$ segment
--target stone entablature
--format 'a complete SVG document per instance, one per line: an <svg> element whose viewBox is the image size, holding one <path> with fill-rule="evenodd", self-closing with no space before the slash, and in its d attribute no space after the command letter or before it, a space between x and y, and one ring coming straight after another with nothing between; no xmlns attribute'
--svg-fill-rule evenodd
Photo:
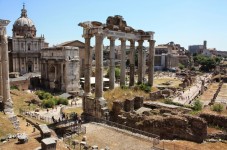
<svg viewBox="0 0 227 150"><path fill-rule="evenodd" d="M79 80L80 82L79 69L79 50L77 47L65 46L60 46L62 47L57 47L45 48L41 50L41 81L44 86L53 90L61 90L67 92L79 91L80 85Z"/></svg>

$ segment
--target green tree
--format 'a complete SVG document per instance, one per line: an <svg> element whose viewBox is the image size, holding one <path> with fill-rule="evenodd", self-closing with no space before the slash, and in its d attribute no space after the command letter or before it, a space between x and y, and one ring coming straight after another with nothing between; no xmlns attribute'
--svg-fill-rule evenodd
<svg viewBox="0 0 227 150"><path fill-rule="evenodd" d="M116 67L115 70L115 78L118 79L120 78L120 68ZM105 76L109 77L109 74L110 70L108 68L107 73L107 75Z"/></svg>
<svg viewBox="0 0 227 150"><path fill-rule="evenodd" d="M201 71L210 71L215 68L216 65L220 64L221 60L221 58L217 57L210 57L202 55L195 55L197 56L193 56L193 58L194 62L200 65L201 65L200 68Z"/></svg>
<svg viewBox="0 0 227 150"><path fill-rule="evenodd" d="M185 68L185 66L183 64L179 63L179 67L181 70Z"/></svg>

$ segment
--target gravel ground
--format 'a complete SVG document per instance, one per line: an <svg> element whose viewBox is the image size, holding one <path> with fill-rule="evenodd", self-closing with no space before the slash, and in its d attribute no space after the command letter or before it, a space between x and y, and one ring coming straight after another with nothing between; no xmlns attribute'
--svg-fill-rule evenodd
<svg viewBox="0 0 227 150"><path fill-rule="evenodd" d="M121 132L117 132L114 128L96 124L94 123L87 123L89 124L85 124L86 128L86 132L87 142L90 146L96 145L100 148L104 148L107 146L112 150L150 150L152 146L152 142L126 133Z"/></svg>

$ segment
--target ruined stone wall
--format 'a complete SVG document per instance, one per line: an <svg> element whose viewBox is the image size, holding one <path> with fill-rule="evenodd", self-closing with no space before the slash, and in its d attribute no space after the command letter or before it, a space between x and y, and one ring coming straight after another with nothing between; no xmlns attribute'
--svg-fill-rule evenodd
<svg viewBox="0 0 227 150"><path fill-rule="evenodd" d="M202 113L204 114L200 114L200 117L207 121L208 126L209 125L218 126L223 128L227 128L227 116L224 116L211 114Z"/></svg>
<svg viewBox="0 0 227 150"><path fill-rule="evenodd" d="M117 119L117 122L120 123L124 122L125 125L151 133L155 134L160 136L161 139L171 139L169 140L178 139L187 140L196 142L201 143L205 138L206 140L207 132L207 125L206 121L198 117L191 116L187 115L182 116L174 115L163 116L157 115L149 116L133 114L134 113L126 113L119 116L119 119Z"/></svg>
<svg viewBox="0 0 227 150"><path fill-rule="evenodd" d="M124 101L117 101L113 102L113 105L111 114L111 120L124 125L141 130L158 135L159 135L161 139L171 139L169 140L178 139L187 140L196 142L200 143L207 138L207 124L205 120L199 117L192 116L179 113L179 110L175 109L171 110L172 109L151 109L147 108L143 113L136 113L136 108L145 107L141 103L143 98L138 97L136 98Z"/></svg>
<svg viewBox="0 0 227 150"><path fill-rule="evenodd" d="M162 91L158 91L154 92L150 92L150 100L155 100L159 99L164 98L161 92Z"/></svg>

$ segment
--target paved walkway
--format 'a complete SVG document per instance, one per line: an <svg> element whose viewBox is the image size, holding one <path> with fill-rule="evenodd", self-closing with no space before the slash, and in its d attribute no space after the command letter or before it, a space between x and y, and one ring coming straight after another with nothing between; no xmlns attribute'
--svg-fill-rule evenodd
<svg viewBox="0 0 227 150"><path fill-rule="evenodd" d="M227 104L227 83L225 83L221 86L223 87L221 88L219 93L218 94L216 99L215 102L226 104Z"/></svg>
<svg viewBox="0 0 227 150"><path fill-rule="evenodd" d="M208 86L209 83L207 82L211 79L211 75L210 74L206 74L202 76L197 76L196 79L195 83L183 92L184 91L179 92L179 93L173 100L173 102L177 102L181 104L191 104L191 103L199 94L201 90L201 84L203 79L205 82L205 86Z"/></svg>

